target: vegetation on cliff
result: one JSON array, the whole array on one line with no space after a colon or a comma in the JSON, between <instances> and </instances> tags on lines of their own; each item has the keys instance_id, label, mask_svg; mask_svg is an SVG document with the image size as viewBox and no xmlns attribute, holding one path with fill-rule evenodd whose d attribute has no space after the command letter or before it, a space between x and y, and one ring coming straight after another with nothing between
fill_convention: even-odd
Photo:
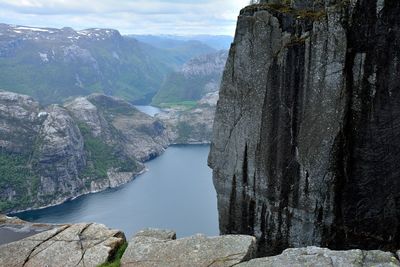
<instances>
[{"instance_id":1,"label":"vegetation on cliff","mask_svg":"<svg viewBox=\"0 0 400 267\"><path fill-rule=\"evenodd\" d=\"M119 156L117 151L111 146L107 144L102 140L93 136L90 131L88 127L83 123L79 123L78 125L84 139L84 146L87 158L87 164L84 170L81 174L82 177L94 177L97 179L102 179L107 178L107 173L110 169L114 169L120 172L137 172L141 168L136 161L132 158L125 156L120 151Z\"/></svg>"},{"instance_id":2,"label":"vegetation on cliff","mask_svg":"<svg viewBox=\"0 0 400 267\"><path fill-rule=\"evenodd\" d=\"M1 146L0 161L0 212L8 212L57 204L85 193L102 190L109 187L115 187L127 182L143 170L144 166L140 162L161 153L168 144L168 139L163 124L157 120L138 111L130 104L122 100L102 95L94 95L87 98L78 98L67 103L64 107L57 105L42 107L30 97L8 92L0 92L0 142Z\"/></svg>"},{"instance_id":3,"label":"vegetation on cliff","mask_svg":"<svg viewBox=\"0 0 400 267\"><path fill-rule=\"evenodd\" d=\"M8 191L8 197L2 198L0 200L0 211L5 211L17 206L27 207L31 203L34 196L38 191L40 182L39 174L38 176L29 165L29 157L23 155L7 153L8 152L0 152L0 191ZM16 199L14 198L13 194L16 194L22 197Z\"/></svg>"}]
</instances>

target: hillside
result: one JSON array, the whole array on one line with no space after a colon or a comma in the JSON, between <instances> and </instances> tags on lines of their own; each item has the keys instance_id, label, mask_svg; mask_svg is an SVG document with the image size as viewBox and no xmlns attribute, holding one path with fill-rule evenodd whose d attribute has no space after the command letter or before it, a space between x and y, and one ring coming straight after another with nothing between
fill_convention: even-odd
<instances>
[{"instance_id":1,"label":"hillside","mask_svg":"<svg viewBox=\"0 0 400 267\"><path fill-rule=\"evenodd\" d=\"M226 61L228 53L222 50L215 53L199 56L192 59L183 65L179 71L173 72L168 75L157 94L153 97L152 104L160 106L167 106L186 101L198 101L208 93L210 93L218 91L223 71Z\"/></svg>"},{"instance_id":2,"label":"hillside","mask_svg":"<svg viewBox=\"0 0 400 267\"><path fill-rule=\"evenodd\" d=\"M163 124L159 121L138 111L131 105L124 101L102 95L92 95L86 98L78 98L68 103L64 106L54 105L43 107L31 97L2 91L0 97L0 212L8 212L17 210L37 208L49 205L58 204L66 200L86 193L99 191L111 187L116 187L129 181L144 169L142 162L163 152L169 141Z\"/></svg>"},{"instance_id":3,"label":"hillside","mask_svg":"<svg viewBox=\"0 0 400 267\"><path fill-rule=\"evenodd\" d=\"M212 130L214 120L215 110L218 99L218 91L207 93L207 94L197 102L193 102L193 106L186 107L182 105L179 105L165 109L160 113L154 116L164 122L166 126L171 144L203 144L211 142Z\"/></svg>"},{"instance_id":4,"label":"hillside","mask_svg":"<svg viewBox=\"0 0 400 267\"><path fill-rule=\"evenodd\" d=\"M213 53L217 51L216 49L202 42L197 40L187 39L183 40L177 39L165 38L160 36L146 35L127 35L127 38L138 40L142 48L154 57L167 64L174 70L179 70L181 66L191 59L198 56Z\"/></svg>"},{"instance_id":5,"label":"hillside","mask_svg":"<svg viewBox=\"0 0 400 267\"><path fill-rule=\"evenodd\" d=\"M142 42L150 44L155 47L162 48L168 48L172 49L187 44L202 44L212 48L215 50L228 50L233 40L233 36L223 35L193 35L185 36L175 35L171 35L165 34L167 35L130 35L134 38Z\"/></svg>"},{"instance_id":6,"label":"hillside","mask_svg":"<svg viewBox=\"0 0 400 267\"><path fill-rule=\"evenodd\" d=\"M0 87L15 92L29 95L35 98L42 104L59 103L74 96L87 95L95 92L120 97L131 102L142 103L149 103L154 94L158 91L167 74L180 68L186 61L195 56L216 51L210 47L198 41L185 41L174 47L155 47L132 38L121 36L118 31L110 29L89 29L78 31L68 28L57 29L49 28L38 28L0 24Z\"/></svg>"}]
</instances>

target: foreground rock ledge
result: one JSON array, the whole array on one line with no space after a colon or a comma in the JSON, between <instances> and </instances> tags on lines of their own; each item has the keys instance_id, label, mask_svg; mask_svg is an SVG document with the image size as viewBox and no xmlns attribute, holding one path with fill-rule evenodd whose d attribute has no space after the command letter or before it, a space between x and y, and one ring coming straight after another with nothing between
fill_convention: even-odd
<instances>
[{"instance_id":1,"label":"foreground rock ledge","mask_svg":"<svg viewBox=\"0 0 400 267\"><path fill-rule=\"evenodd\" d=\"M250 261L236 265L239 267L282 267L286 266L295 267L301 267L305 266L314 267L366 267L379 266L383 267L396 266L400 266L400 263L393 253L375 250L367 251L363 251L358 249L342 251L335 251L324 248L314 247L308 247L304 248L295 248L287 249L281 254L276 256L254 259Z\"/></svg>"},{"instance_id":2,"label":"foreground rock ledge","mask_svg":"<svg viewBox=\"0 0 400 267\"><path fill-rule=\"evenodd\" d=\"M114 256L114 254L118 249L126 240L124 235L121 231L109 229L103 225L99 224L84 224L64 225L56 228L33 236L28 237L19 241L0 246L0 266L15 267L24 266L28 267L45 266L51 267L68 266L96 266L105 262Z\"/></svg>"},{"instance_id":3,"label":"foreground rock ledge","mask_svg":"<svg viewBox=\"0 0 400 267\"><path fill-rule=\"evenodd\" d=\"M182 239L174 240L175 235L164 231L153 229L142 231L135 235L129 243L128 247L123 256L121 262L121 266L150 267L162 266L167 267L190 266L194 267L213 266L231 266L250 259L254 256L256 249L255 245L256 241L254 237L241 235L230 235L214 237L207 237L203 235L197 235Z\"/></svg>"},{"instance_id":4,"label":"foreground rock ledge","mask_svg":"<svg viewBox=\"0 0 400 267\"><path fill-rule=\"evenodd\" d=\"M33 235L59 227L60 225L51 224L35 223L31 223L21 220L16 217L9 217L5 215L0 214L0 246L9 243L14 242Z\"/></svg>"},{"instance_id":5,"label":"foreground rock ledge","mask_svg":"<svg viewBox=\"0 0 400 267\"><path fill-rule=\"evenodd\" d=\"M214 237L207 237L202 234L176 240L176 233L170 230L146 229L137 233L132 239L121 260L121 266L150 267L156 266L169 267L210 267L225 266L252 267L300 267L304 266L315 267L345 267L400 266L398 258L399 250L397 254L375 250L365 251L357 249L341 251L335 251L324 248L315 247L295 248L286 249L281 255L254 259L256 250L256 242L254 237L242 235L230 235ZM76 224L59 226L51 230L15 242L0 246L0 266L14 267L25 266L29 267L78 266L94 267L112 259L120 246L126 242L124 234L117 230L111 230L100 224ZM16 221L20 223L24 221Z\"/></svg>"}]
</instances>

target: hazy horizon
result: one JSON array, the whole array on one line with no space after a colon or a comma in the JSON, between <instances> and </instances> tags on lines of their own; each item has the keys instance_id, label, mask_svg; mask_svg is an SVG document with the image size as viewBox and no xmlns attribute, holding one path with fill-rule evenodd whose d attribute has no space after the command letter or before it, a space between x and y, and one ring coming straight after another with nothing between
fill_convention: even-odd
<instances>
[{"instance_id":1,"label":"hazy horizon","mask_svg":"<svg viewBox=\"0 0 400 267\"><path fill-rule=\"evenodd\" d=\"M161 35L161 34L186 36L201 35L226 35L233 36L235 30L237 17L241 8L248 4L248 0L200 0L195 2L184 0L120 0L117 4L110 0L84 0L76 1L54 0L23 0L19 1L9 0L0 0L0 9L1 23L37 27L57 28L70 27L76 30L92 28L110 28L118 30L123 35L135 34L140 35Z\"/></svg>"},{"instance_id":2,"label":"hazy horizon","mask_svg":"<svg viewBox=\"0 0 400 267\"><path fill-rule=\"evenodd\" d=\"M155 34L147 33L149 34L143 33L145 34L135 33L127 33L125 34L115 28L106 27L102 27L80 28L74 28L67 25L58 27L40 26L23 24L19 24L9 23L0 20L0 24L3 24L18 27L34 28L43 29L60 29L68 27L71 28L76 31L81 31L93 29L107 29L118 30L122 36L151 36L168 38L169 37L173 38L176 37L180 37L184 38L183 40L187 39L191 37L203 37L201 36L208 37L206 36L215 37L234 37L234 34L231 35L227 34L211 34L213 33L208 34L204 33L205 34L179 34L163 33Z\"/></svg>"}]
</instances>

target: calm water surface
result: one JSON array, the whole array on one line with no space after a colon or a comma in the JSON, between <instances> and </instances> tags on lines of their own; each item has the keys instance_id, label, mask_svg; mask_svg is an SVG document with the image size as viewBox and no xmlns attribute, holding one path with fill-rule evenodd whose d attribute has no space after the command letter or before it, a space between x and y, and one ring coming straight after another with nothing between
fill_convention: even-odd
<instances>
[{"instance_id":1,"label":"calm water surface","mask_svg":"<svg viewBox=\"0 0 400 267\"><path fill-rule=\"evenodd\" d=\"M17 214L21 219L34 222L63 223L96 222L105 224L109 227L123 230L129 239L137 231L143 228L152 227L173 229L177 231L178 236L186 236L198 233L203 233L209 235L218 235L218 221L216 197L216 193L212 183L211 171L206 164L209 149L209 145L170 146L163 155L145 164L149 170L130 183L116 189L112 189L99 193L87 195L54 207Z\"/></svg>"},{"instance_id":2,"label":"calm water surface","mask_svg":"<svg viewBox=\"0 0 400 267\"><path fill-rule=\"evenodd\" d=\"M135 106L138 110L151 116L155 116L157 114L162 112L163 111L159 108L151 106L145 105L135 105Z\"/></svg>"}]
</instances>

